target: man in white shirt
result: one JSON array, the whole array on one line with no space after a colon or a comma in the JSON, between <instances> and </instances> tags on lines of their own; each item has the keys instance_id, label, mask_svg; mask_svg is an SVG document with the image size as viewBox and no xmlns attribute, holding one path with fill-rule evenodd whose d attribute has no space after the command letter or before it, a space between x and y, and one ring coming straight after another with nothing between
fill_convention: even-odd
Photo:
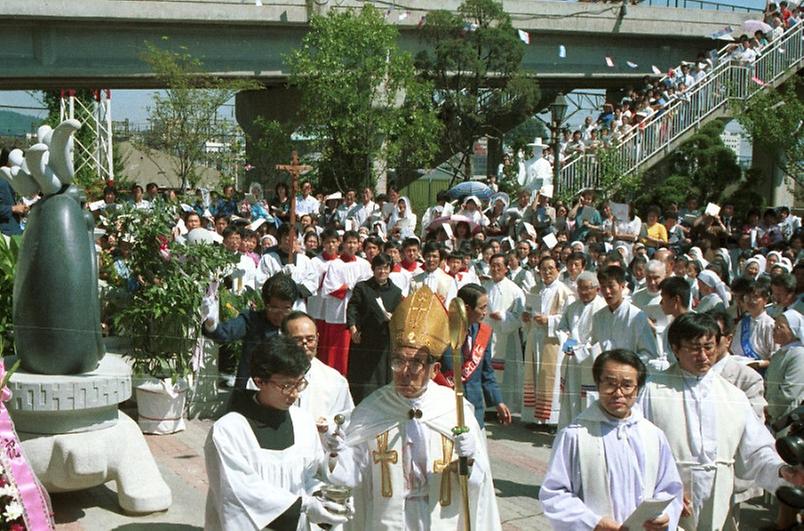
<instances>
[{"instance_id":1,"label":"man in white shirt","mask_svg":"<svg viewBox=\"0 0 804 531\"><path fill-rule=\"evenodd\" d=\"M442 301L447 309L451 301L457 294L457 285L455 279L445 272L439 267L442 259L441 255L442 251L439 244L435 242L428 242L424 247L422 254L424 261L424 271L413 276L410 289L411 291L415 291L426 284Z\"/></svg>"},{"instance_id":2,"label":"man in white shirt","mask_svg":"<svg viewBox=\"0 0 804 531\"><path fill-rule=\"evenodd\" d=\"M256 280L257 286L262 286L267 279L280 272L284 273L290 276L296 284L299 291L299 297L294 304L294 310L306 311L306 300L317 292L319 284L317 270L301 249L297 242L290 243L290 228L289 224L282 224L277 232L278 245L267 249L260 259L256 274Z\"/></svg>"},{"instance_id":3,"label":"man in white shirt","mask_svg":"<svg viewBox=\"0 0 804 531\"><path fill-rule=\"evenodd\" d=\"M299 216L306 214L311 214L314 218L318 216L320 206L319 202L312 194L312 185L309 181L302 183L302 195L297 196L296 205L296 214Z\"/></svg>"},{"instance_id":4,"label":"man in white shirt","mask_svg":"<svg viewBox=\"0 0 804 531\"><path fill-rule=\"evenodd\" d=\"M647 379L647 369L634 353L624 350L605 351L595 360L592 372L600 397L556 436L547 473L540 489L539 496L546 516L556 529L605 531L620 529L625 521L645 499L671 499L669 506L658 516L640 523L639 529L655 531L676 528L682 506L683 487L666 437L657 427L644 418L639 409L634 407L638 393Z\"/></svg>"},{"instance_id":5,"label":"man in white shirt","mask_svg":"<svg viewBox=\"0 0 804 531\"><path fill-rule=\"evenodd\" d=\"M706 314L687 313L674 321L669 328L669 341L678 362L652 379L644 388L639 398L639 404L646 418L658 426L666 434L684 484L684 507L679 525L685 529L736 529L731 515L735 468L743 477L772 492L789 481L804 485L804 469L786 466L774 448L774 440L769 431L755 415L745 394L711 369L717 354L720 329L716 321Z\"/></svg>"},{"instance_id":6,"label":"man in white shirt","mask_svg":"<svg viewBox=\"0 0 804 531\"><path fill-rule=\"evenodd\" d=\"M353 219L354 219L358 227L363 226L369 218L378 208L376 204L373 200L373 192L371 188L365 187L362 192L362 203L355 205L349 215Z\"/></svg>"}]
</instances>

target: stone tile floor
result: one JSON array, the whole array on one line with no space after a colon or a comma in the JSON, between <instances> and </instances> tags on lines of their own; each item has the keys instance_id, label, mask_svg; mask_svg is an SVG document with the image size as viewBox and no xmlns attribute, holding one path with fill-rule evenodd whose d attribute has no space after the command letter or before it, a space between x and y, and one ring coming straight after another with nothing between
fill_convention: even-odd
<instances>
[{"instance_id":1,"label":"stone tile floor","mask_svg":"<svg viewBox=\"0 0 804 531\"><path fill-rule=\"evenodd\" d=\"M173 492L173 504L168 511L142 516L125 515L117 505L114 483L79 492L53 494L52 498L58 531L181 531L202 529L207 485L203 457L203 445L212 420L190 420L184 432L166 436L145 436L163 476ZM550 530L550 525L544 517L538 499L538 487L544 475L549 458L553 434L520 424L516 418L511 426L503 427L492 424L488 427L488 442L503 529L507 531L528 530ZM742 506L743 529L755 530L772 522L772 511L758 499Z\"/></svg>"}]
</instances>

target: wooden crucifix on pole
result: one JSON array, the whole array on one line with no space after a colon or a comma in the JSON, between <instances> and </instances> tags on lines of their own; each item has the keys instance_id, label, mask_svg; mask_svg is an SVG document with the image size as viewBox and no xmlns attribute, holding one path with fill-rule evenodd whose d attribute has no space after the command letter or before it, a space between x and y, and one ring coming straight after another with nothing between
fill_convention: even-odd
<instances>
[{"instance_id":1,"label":"wooden crucifix on pole","mask_svg":"<svg viewBox=\"0 0 804 531\"><path fill-rule=\"evenodd\" d=\"M290 232L289 234L290 242L289 263L294 263L295 255L296 233L296 197L298 190L298 177L303 174L311 170L312 166L300 164L297 151L293 150L291 156L291 160L290 164L278 164L274 167L280 171L287 171L291 176L290 203Z\"/></svg>"}]
</instances>

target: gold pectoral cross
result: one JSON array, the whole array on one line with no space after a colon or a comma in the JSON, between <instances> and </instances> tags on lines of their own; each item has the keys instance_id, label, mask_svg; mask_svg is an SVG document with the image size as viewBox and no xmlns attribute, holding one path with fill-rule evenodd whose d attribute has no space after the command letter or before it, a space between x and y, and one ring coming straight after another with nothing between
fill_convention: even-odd
<instances>
[{"instance_id":1,"label":"gold pectoral cross","mask_svg":"<svg viewBox=\"0 0 804 531\"><path fill-rule=\"evenodd\" d=\"M390 474L390 464L396 464L398 461L398 454L396 450L388 450L388 442L389 434L387 431L376 437L377 446L377 450L372 451L374 463L381 465L381 495L384 497L393 497L393 492Z\"/></svg>"},{"instance_id":2,"label":"gold pectoral cross","mask_svg":"<svg viewBox=\"0 0 804 531\"><path fill-rule=\"evenodd\" d=\"M442 458L434 461L434 473L438 474L442 474L440 488L440 496L439 503L444 507L449 506L451 502L451 487L450 474L452 457L454 445L453 440L442 434Z\"/></svg>"}]
</instances>

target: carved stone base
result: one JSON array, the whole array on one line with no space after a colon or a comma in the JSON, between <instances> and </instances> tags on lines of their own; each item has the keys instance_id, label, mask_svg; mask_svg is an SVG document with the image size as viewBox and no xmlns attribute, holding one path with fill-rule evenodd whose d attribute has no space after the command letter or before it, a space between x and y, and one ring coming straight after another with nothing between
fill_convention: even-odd
<instances>
[{"instance_id":1,"label":"carved stone base","mask_svg":"<svg viewBox=\"0 0 804 531\"><path fill-rule=\"evenodd\" d=\"M162 477L139 428L133 420L120 412L116 424L108 428L77 433L47 435L18 432L26 456L35 474L49 492L63 492L87 489L114 480L117 486L118 502L123 510L130 513L147 513L169 509L172 502L172 493Z\"/></svg>"}]
</instances>

